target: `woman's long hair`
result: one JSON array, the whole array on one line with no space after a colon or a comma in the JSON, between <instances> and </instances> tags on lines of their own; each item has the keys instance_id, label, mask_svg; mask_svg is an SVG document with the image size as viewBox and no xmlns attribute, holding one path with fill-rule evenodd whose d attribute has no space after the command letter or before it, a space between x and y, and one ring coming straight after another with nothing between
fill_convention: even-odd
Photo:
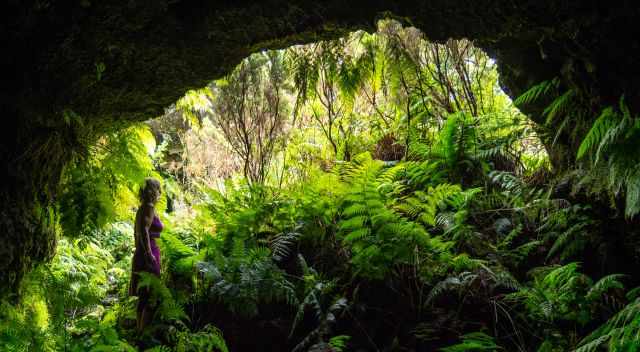
<instances>
[{"instance_id":1,"label":"woman's long hair","mask_svg":"<svg viewBox=\"0 0 640 352\"><path fill-rule=\"evenodd\" d=\"M147 203L154 203L157 199L161 187L160 183L157 179L153 178L146 178L143 187L140 188L139 195L140 202L144 204Z\"/></svg>"}]
</instances>

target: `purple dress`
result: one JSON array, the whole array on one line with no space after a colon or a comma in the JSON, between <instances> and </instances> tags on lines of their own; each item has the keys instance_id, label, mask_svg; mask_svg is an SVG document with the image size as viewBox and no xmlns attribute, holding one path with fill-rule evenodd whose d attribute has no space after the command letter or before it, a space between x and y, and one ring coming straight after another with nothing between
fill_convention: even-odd
<instances>
[{"instance_id":1,"label":"purple dress","mask_svg":"<svg viewBox=\"0 0 640 352\"><path fill-rule=\"evenodd\" d=\"M151 255L155 258L155 262L150 265L145 253L146 253L145 247L147 246L146 240L147 241L144 229L139 228L141 222L139 218L143 215L139 209L136 219L135 242L136 246L132 261L132 274L129 289L129 295L134 296L139 296L138 285L139 275L135 275L139 272L147 272L160 276L161 261L160 250L155 240L160 237L160 234L163 229L163 225L157 215L154 215L153 219L148 231L149 235L149 248Z\"/></svg>"},{"instance_id":2,"label":"purple dress","mask_svg":"<svg viewBox=\"0 0 640 352\"><path fill-rule=\"evenodd\" d=\"M160 250L157 244L155 239L160 237L160 234L163 229L163 225L158 216L155 214L152 223L149 229L150 243L151 254L155 257L156 261L152 269L155 274L159 276L160 274Z\"/></svg>"}]
</instances>

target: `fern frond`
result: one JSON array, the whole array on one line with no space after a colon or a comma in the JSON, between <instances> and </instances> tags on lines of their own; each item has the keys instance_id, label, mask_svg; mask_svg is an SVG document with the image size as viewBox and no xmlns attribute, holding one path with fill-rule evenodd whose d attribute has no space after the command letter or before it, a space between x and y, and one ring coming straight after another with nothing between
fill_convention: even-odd
<instances>
[{"instance_id":1,"label":"fern frond","mask_svg":"<svg viewBox=\"0 0 640 352\"><path fill-rule=\"evenodd\" d=\"M360 229L364 227L366 221L367 221L368 217L363 215L359 215L361 216L355 216L347 219L340 222L339 228L343 231L354 230Z\"/></svg>"},{"instance_id":2,"label":"fern frond","mask_svg":"<svg viewBox=\"0 0 640 352\"><path fill-rule=\"evenodd\" d=\"M293 232L289 232L281 233L277 235L271 240L270 244L270 248L273 255L274 260L279 261L283 260L285 258L289 257L292 251L292 248L297 241L301 234L301 233L295 231Z\"/></svg>"},{"instance_id":3,"label":"fern frond","mask_svg":"<svg viewBox=\"0 0 640 352\"><path fill-rule=\"evenodd\" d=\"M618 116L612 106L604 109L597 119L596 119L588 133L584 137L579 147L577 154L577 158L580 159L590 150L600 145L608 131L617 125L618 121Z\"/></svg>"},{"instance_id":4,"label":"fern frond","mask_svg":"<svg viewBox=\"0 0 640 352\"><path fill-rule=\"evenodd\" d=\"M482 332L472 332L462 336L462 342L458 344L440 349L440 351L445 352L466 352L473 351L477 352L484 351L498 351L504 349L496 344L494 338Z\"/></svg>"},{"instance_id":5,"label":"fern frond","mask_svg":"<svg viewBox=\"0 0 640 352\"><path fill-rule=\"evenodd\" d=\"M344 237L344 241L347 242L352 242L359 241L369 236L370 232L371 231L367 228L361 228L350 232Z\"/></svg>"},{"instance_id":6,"label":"fern frond","mask_svg":"<svg viewBox=\"0 0 640 352\"><path fill-rule=\"evenodd\" d=\"M542 82L530 88L514 100L515 105L522 105L529 104L538 100L550 94L553 90L558 88L560 81L557 77L550 80Z\"/></svg>"},{"instance_id":7,"label":"fern frond","mask_svg":"<svg viewBox=\"0 0 640 352\"><path fill-rule=\"evenodd\" d=\"M623 289L624 286L620 280L625 277L625 275L619 274L612 274L604 277L599 280L591 287L587 293L586 298L593 301L598 299L606 292L611 289Z\"/></svg>"},{"instance_id":8,"label":"fern frond","mask_svg":"<svg viewBox=\"0 0 640 352\"><path fill-rule=\"evenodd\" d=\"M543 115L547 116L546 121L547 125L551 124L558 115L568 112L571 108L574 99L576 94L574 89L569 89L564 93L554 100L551 104L547 106L543 112Z\"/></svg>"},{"instance_id":9,"label":"fern frond","mask_svg":"<svg viewBox=\"0 0 640 352\"><path fill-rule=\"evenodd\" d=\"M601 346L605 346L609 351L633 351L640 343L640 299L636 299L621 310L605 323L580 342L580 346L573 352L586 352L597 351Z\"/></svg>"}]
</instances>

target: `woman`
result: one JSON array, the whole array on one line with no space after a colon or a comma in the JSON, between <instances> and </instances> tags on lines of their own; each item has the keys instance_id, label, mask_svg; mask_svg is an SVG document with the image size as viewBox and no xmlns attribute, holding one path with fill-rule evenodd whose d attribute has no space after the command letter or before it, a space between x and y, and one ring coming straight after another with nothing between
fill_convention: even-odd
<instances>
[{"instance_id":1,"label":"woman","mask_svg":"<svg viewBox=\"0 0 640 352\"><path fill-rule=\"evenodd\" d=\"M160 237L160 233L163 229L163 225L156 213L154 208L161 195L161 187L158 180L151 178L147 178L140 192L140 197L141 205L136 213L135 228L134 232L135 236L135 250L132 262L132 272L129 293L130 296L138 296L137 319L137 328L140 333L150 321L153 315L154 307L149 306L150 293L148 288L139 289L138 286L139 277L138 272L145 272L151 273L159 277L160 275L160 252L155 240Z\"/></svg>"}]
</instances>

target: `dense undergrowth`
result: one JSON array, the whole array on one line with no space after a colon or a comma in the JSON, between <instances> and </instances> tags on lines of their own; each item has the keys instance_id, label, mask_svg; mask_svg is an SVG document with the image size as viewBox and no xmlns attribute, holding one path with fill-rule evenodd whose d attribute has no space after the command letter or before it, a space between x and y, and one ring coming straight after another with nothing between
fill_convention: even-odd
<instances>
[{"instance_id":1,"label":"dense undergrowth","mask_svg":"<svg viewBox=\"0 0 640 352\"><path fill-rule=\"evenodd\" d=\"M545 112L550 126L532 126L498 88L494 63L466 41L430 44L418 32L388 21L373 35L359 33L345 39L251 56L231 75L201 92L192 92L151 126L157 136L152 139L148 125L134 126L104 137L89 153L66 170L57 212L49 215L61 236L52 262L33 271L23 283L21 297L1 303L0 346L9 351L407 351L636 351L640 349L640 281L635 271L640 247L633 225L640 205L640 189L635 150L638 121L623 104L601 111L592 126L584 119L586 137L579 137L576 167L555 174L538 139L554 142L574 120L588 118L580 99L554 81L540 83L517 100L524 105L551 96ZM162 179L167 196L157 207L167 227L159 240L163 257L161 278L145 275L141 284L151 288L158 308L152 323L141 337L135 333L135 299L127 296L133 240L132 215L137 205L136 187L149 175ZM560 119L561 130L549 127Z\"/></svg>"}]
</instances>

